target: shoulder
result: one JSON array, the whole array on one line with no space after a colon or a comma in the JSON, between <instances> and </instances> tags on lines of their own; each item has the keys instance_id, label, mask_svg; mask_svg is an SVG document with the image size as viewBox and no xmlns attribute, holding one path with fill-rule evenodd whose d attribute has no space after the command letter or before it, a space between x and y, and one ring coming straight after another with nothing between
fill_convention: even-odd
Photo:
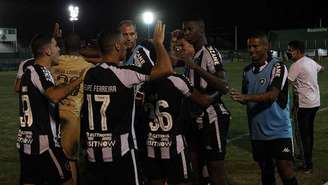
<instances>
[{"instance_id":1,"label":"shoulder","mask_svg":"<svg viewBox=\"0 0 328 185\"><path fill-rule=\"evenodd\" d=\"M221 62L221 55L219 51L214 47L210 45L206 45L208 46L205 46L205 51L204 49L205 53L207 53L210 57L211 55L211 57L214 61L215 62Z\"/></svg>"}]
</instances>

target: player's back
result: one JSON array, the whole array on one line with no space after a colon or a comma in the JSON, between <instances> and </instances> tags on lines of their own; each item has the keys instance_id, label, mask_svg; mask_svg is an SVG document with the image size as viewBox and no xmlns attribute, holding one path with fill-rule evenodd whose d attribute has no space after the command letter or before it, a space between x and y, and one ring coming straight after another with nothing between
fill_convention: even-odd
<instances>
[{"instance_id":1,"label":"player's back","mask_svg":"<svg viewBox=\"0 0 328 185\"><path fill-rule=\"evenodd\" d=\"M79 56L69 55L61 55L59 58L59 64L51 68L51 72L57 85L66 84L67 84L79 78L81 71L82 71L89 68L93 65L92 64L85 61L83 57ZM83 84L80 84L71 94L64 99L59 103L59 108L60 110L69 111L73 112L76 116L79 116L82 102L83 94Z\"/></svg>"},{"instance_id":2,"label":"player's back","mask_svg":"<svg viewBox=\"0 0 328 185\"><path fill-rule=\"evenodd\" d=\"M89 69L85 76L84 83L84 102L82 108L82 128L81 133L87 141L87 150L92 151L95 155L89 157L89 161L93 162L98 161L113 161L116 157L123 156L131 148L133 148L128 138L131 127L134 95L133 85L145 80L145 76L130 69L135 67L131 66L126 66L120 67L114 64L101 63L101 64Z\"/></svg>"},{"instance_id":3,"label":"player's back","mask_svg":"<svg viewBox=\"0 0 328 185\"><path fill-rule=\"evenodd\" d=\"M28 67L22 77L20 94L19 97L20 123L20 128L18 133L17 142L17 147L21 149L24 153L29 154L37 154L41 153L45 151L50 147L59 146L57 142L58 116L58 110L55 104L50 102L44 94L48 87L54 86L54 82L50 73L45 67L35 64Z\"/></svg>"},{"instance_id":4,"label":"player's back","mask_svg":"<svg viewBox=\"0 0 328 185\"><path fill-rule=\"evenodd\" d=\"M147 152L148 157L157 158L169 158L180 152L185 148L184 135L187 128L188 113L186 105L186 97L191 96L192 88L188 80L184 76L175 74L166 78L157 80L153 82L150 82L144 86L146 96L145 105L145 109L147 117L146 125L148 125Z\"/></svg>"}]
</instances>

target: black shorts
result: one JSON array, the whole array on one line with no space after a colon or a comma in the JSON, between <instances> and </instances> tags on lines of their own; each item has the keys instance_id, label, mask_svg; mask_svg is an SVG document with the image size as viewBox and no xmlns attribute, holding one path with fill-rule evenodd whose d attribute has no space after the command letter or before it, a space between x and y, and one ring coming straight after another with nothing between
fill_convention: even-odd
<instances>
[{"instance_id":1,"label":"black shorts","mask_svg":"<svg viewBox=\"0 0 328 185\"><path fill-rule=\"evenodd\" d=\"M229 128L230 118L230 114L220 114L215 121L209 122L208 118L203 119L204 125L199 129L194 127L190 129L187 135L187 141L192 151L200 150L201 155L208 161L212 161L223 160L225 159L227 139ZM196 123L192 125L198 125Z\"/></svg>"},{"instance_id":2,"label":"black shorts","mask_svg":"<svg viewBox=\"0 0 328 185\"><path fill-rule=\"evenodd\" d=\"M280 138L282 139L266 140L252 140L253 159L256 161L261 161L266 159L287 160L293 160L293 150L291 138Z\"/></svg>"},{"instance_id":3,"label":"black shorts","mask_svg":"<svg viewBox=\"0 0 328 185\"><path fill-rule=\"evenodd\" d=\"M87 162L86 179L86 184L89 185L124 185L133 185L142 184L141 181L140 170L137 164L139 161L135 154L135 151L131 151L126 154L117 160L112 162L97 162L95 163L91 162Z\"/></svg>"},{"instance_id":4,"label":"black shorts","mask_svg":"<svg viewBox=\"0 0 328 185\"><path fill-rule=\"evenodd\" d=\"M21 172L21 184L44 184L55 185L62 184L71 178L71 171L69 161L66 157L62 149L63 148L56 148L54 149L50 149L43 153L38 155L30 155L20 152Z\"/></svg>"},{"instance_id":5,"label":"black shorts","mask_svg":"<svg viewBox=\"0 0 328 185\"><path fill-rule=\"evenodd\" d=\"M190 181L191 179L191 164L189 155L185 150L173 158L169 159L159 159L151 158L147 157L145 160L145 174L148 179L151 180L167 179L168 184L175 184L186 183Z\"/></svg>"}]
</instances>

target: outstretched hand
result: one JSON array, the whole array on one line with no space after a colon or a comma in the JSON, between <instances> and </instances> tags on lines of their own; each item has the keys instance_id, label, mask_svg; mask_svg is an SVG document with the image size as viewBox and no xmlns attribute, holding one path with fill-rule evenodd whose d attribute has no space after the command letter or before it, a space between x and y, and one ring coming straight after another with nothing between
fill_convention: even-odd
<instances>
[{"instance_id":1,"label":"outstretched hand","mask_svg":"<svg viewBox=\"0 0 328 185\"><path fill-rule=\"evenodd\" d=\"M162 21L157 21L157 23L156 23L153 35L153 41L159 43L163 44L165 36L165 24L162 23Z\"/></svg>"},{"instance_id":2,"label":"outstretched hand","mask_svg":"<svg viewBox=\"0 0 328 185\"><path fill-rule=\"evenodd\" d=\"M231 98L233 98L231 99L240 103L245 104L247 102L246 97L246 96L242 94L238 91L234 89L230 89L229 93Z\"/></svg>"},{"instance_id":3,"label":"outstretched hand","mask_svg":"<svg viewBox=\"0 0 328 185\"><path fill-rule=\"evenodd\" d=\"M61 31L59 23L56 22L54 25L53 33L53 37L55 38L59 38L62 37L62 29Z\"/></svg>"}]
</instances>

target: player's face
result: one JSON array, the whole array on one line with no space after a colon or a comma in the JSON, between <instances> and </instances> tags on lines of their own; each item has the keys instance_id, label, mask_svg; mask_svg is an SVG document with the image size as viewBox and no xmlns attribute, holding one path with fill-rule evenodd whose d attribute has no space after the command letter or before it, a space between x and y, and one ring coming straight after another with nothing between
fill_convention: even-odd
<instances>
[{"instance_id":1,"label":"player's face","mask_svg":"<svg viewBox=\"0 0 328 185\"><path fill-rule=\"evenodd\" d=\"M187 41L193 44L194 44L200 39L202 35L200 27L196 22L190 21L188 21L183 23L182 28L184 32L184 36Z\"/></svg>"},{"instance_id":2,"label":"player's face","mask_svg":"<svg viewBox=\"0 0 328 185\"><path fill-rule=\"evenodd\" d=\"M137 34L135 30L135 27L132 25L122 25L120 30L123 37L124 43L127 49L133 49L136 45L137 38Z\"/></svg>"},{"instance_id":3,"label":"player's face","mask_svg":"<svg viewBox=\"0 0 328 185\"><path fill-rule=\"evenodd\" d=\"M58 59L60 55L59 53L60 49L57 44L56 40L53 38L51 41L50 48L50 52L51 54L50 55L52 63L53 64L58 64Z\"/></svg>"},{"instance_id":4,"label":"player's face","mask_svg":"<svg viewBox=\"0 0 328 185\"><path fill-rule=\"evenodd\" d=\"M267 58L268 44L260 38L249 38L247 41L248 49L251 59L254 65L255 64L260 64L264 63Z\"/></svg>"},{"instance_id":5,"label":"player's face","mask_svg":"<svg viewBox=\"0 0 328 185\"><path fill-rule=\"evenodd\" d=\"M122 38L116 43L116 47L118 54L119 52L120 60L121 61L125 60L127 51L127 47L126 47L124 38Z\"/></svg>"},{"instance_id":6,"label":"player's face","mask_svg":"<svg viewBox=\"0 0 328 185\"><path fill-rule=\"evenodd\" d=\"M298 52L299 51L289 46L288 47L287 52L287 56L290 60L295 61L299 60L298 59L297 56Z\"/></svg>"}]
</instances>

